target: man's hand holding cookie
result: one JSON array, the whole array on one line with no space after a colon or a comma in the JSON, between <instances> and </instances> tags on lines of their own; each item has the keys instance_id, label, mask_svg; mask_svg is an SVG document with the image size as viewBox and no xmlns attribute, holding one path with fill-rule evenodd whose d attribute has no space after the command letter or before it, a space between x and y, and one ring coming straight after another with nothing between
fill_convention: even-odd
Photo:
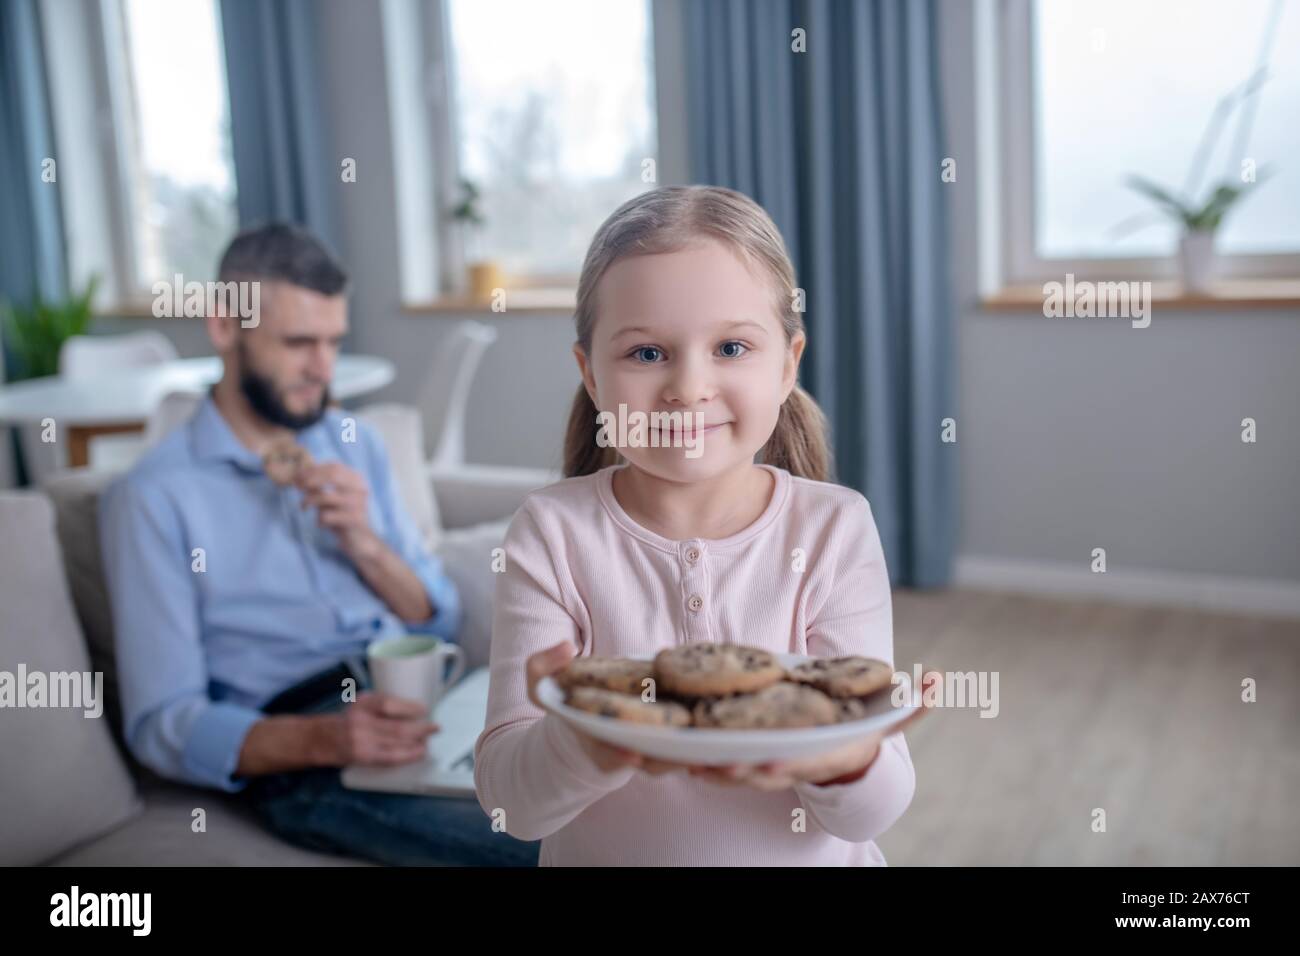
<instances>
[{"instance_id":1,"label":"man's hand holding cookie","mask_svg":"<svg viewBox=\"0 0 1300 956\"><path fill-rule=\"evenodd\" d=\"M299 469L295 483L303 493L302 508L316 507L319 525L336 533L343 551L354 559L367 557L383 544L381 540L371 527L368 512L369 487L360 473L336 460L309 464Z\"/></svg>"},{"instance_id":2,"label":"man's hand holding cookie","mask_svg":"<svg viewBox=\"0 0 1300 956\"><path fill-rule=\"evenodd\" d=\"M382 543L369 524L368 505L369 489L365 479L359 472L337 461L316 462L308 450L291 438L285 437L274 441L264 450L263 463L266 474L280 487L298 487L303 493L302 509L317 507L319 525L336 533L344 552L355 559L372 556Z\"/></svg>"},{"instance_id":3,"label":"man's hand holding cookie","mask_svg":"<svg viewBox=\"0 0 1300 956\"><path fill-rule=\"evenodd\" d=\"M300 470L312 464L313 460L310 452L290 437L282 437L270 443L263 452L263 465L266 475L279 487L288 487L296 484Z\"/></svg>"},{"instance_id":4,"label":"man's hand holding cookie","mask_svg":"<svg viewBox=\"0 0 1300 956\"><path fill-rule=\"evenodd\" d=\"M338 461L316 462L308 451L288 436L272 441L262 454L266 476L282 488L296 487L302 491L302 509L317 508L317 524L334 533L341 549L365 582L400 620L410 624L423 623L439 610L432 602L423 581L402 556L392 549L371 526L368 505L370 489L366 480L359 472Z\"/></svg>"}]
</instances>

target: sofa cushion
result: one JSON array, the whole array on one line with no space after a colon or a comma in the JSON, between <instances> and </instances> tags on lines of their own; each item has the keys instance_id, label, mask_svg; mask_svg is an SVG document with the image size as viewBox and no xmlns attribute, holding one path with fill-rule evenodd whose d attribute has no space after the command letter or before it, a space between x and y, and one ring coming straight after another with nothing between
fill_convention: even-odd
<instances>
[{"instance_id":1,"label":"sofa cushion","mask_svg":"<svg viewBox=\"0 0 1300 956\"><path fill-rule=\"evenodd\" d=\"M41 487L54 503L57 530L68 585L89 653L92 668L103 672L109 728L120 745L124 742L110 603L102 568L99 529L97 517L99 494L118 476L117 472L73 470L58 472Z\"/></svg>"},{"instance_id":2,"label":"sofa cushion","mask_svg":"<svg viewBox=\"0 0 1300 956\"><path fill-rule=\"evenodd\" d=\"M374 864L351 857L315 852L295 847L266 830L253 813L237 796L164 782L143 792L146 808L142 814L106 836L77 847L50 862L55 866L369 866ZM193 826L196 808L204 809L204 830L195 833Z\"/></svg>"},{"instance_id":3,"label":"sofa cushion","mask_svg":"<svg viewBox=\"0 0 1300 956\"><path fill-rule=\"evenodd\" d=\"M465 651L467 669L488 665L490 651L494 587L497 576L494 572L493 550L503 546L510 519L486 523L467 528L444 531L436 552L447 574L457 586L464 614L462 628L457 642Z\"/></svg>"},{"instance_id":4,"label":"sofa cushion","mask_svg":"<svg viewBox=\"0 0 1300 956\"><path fill-rule=\"evenodd\" d=\"M5 707L0 726L0 865L32 865L122 825L142 809L135 786L106 726L107 706L101 699L99 716L86 716L88 700L83 698L78 706L47 706L58 701L47 699L45 707ZM0 679L6 682L10 693L27 696L27 686L16 686L18 675L73 675L93 671L68 590L56 534L54 510L48 498L36 492L0 492L0 541L21 542L21 546L0 548Z\"/></svg>"},{"instance_id":5,"label":"sofa cushion","mask_svg":"<svg viewBox=\"0 0 1300 956\"><path fill-rule=\"evenodd\" d=\"M433 551L436 547L443 530L437 501L427 474L421 413L414 407L393 403L376 403L358 409L356 415L376 429L385 447L401 503L414 523L426 548Z\"/></svg>"}]
</instances>

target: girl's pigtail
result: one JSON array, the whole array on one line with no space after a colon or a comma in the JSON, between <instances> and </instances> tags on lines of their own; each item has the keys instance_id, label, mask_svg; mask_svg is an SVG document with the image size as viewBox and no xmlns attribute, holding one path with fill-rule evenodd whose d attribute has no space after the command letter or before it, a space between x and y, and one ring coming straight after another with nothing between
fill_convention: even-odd
<instances>
[{"instance_id":1,"label":"girl's pigtail","mask_svg":"<svg viewBox=\"0 0 1300 956\"><path fill-rule=\"evenodd\" d=\"M792 475L818 481L830 481L832 469L831 455L827 437L828 427L826 418L814 399L798 384L782 404L777 423L772 435L760 453L761 462L787 470Z\"/></svg>"},{"instance_id":2,"label":"girl's pigtail","mask_svg":"<svg viewBox=\"0 0 1300 956\"><path fill-rule=\"evenodd\" d=\"M617 464L620 457L614 447L602 447L596 442L598 410L584 387L579 385L571 409L564 439L563 476L567 478L592 474L610 465Z\"/></svg>"}]
</instances>

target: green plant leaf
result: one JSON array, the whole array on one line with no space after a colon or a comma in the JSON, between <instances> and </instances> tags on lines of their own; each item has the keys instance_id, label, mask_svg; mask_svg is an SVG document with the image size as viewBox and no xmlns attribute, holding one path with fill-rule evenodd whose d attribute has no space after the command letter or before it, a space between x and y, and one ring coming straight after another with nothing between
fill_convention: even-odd
<instances>
[{"instance_id":1,"label":"green plant leaf","mask_svg":"<svg viewBox=\"0 0 1300 956\"><path fill-rule=\"evenodd\" d=\"M1196 210L1188 221L1189 228L1211 230L1217 229L1230 210L1268 178L1271 170L1266 169L1260 171L1254 182L1236 184L1223 181L1215 188L1206 201Z\"/></svg>"},{"instance_id":2,"label":"green plant leaf","mask_svg":"<svg viewBox=\"0 0 1300 956\"><path fill-rule=\"evenodd\" d=\"M1158 184L1143 177L1135 175L1130 175L1126 182L1129 187L1141 193L1154 201L1168 213L1178 220L1186 222L1191 212L1185 204L1166 189Z\"/></svg>"},{"instance_id":3,"label":"green plant leaf","mask_svg":"<svg viewBox=\"0 0 1300 956\"><path fill-rule=\"evenodd\" d=\"M472 180L462 177L460 181L461 196L460 200L450 211L452 218L463 225L480 226L485 223L485 219L481 211L479 203L481 194L477 186Z\"/></svg>"},{"instance_id":4,"label":"green plant leaf","mask_svg":"<svg viewBox=\"0 0 1300 956\"><path fill-rule=\"evenodd\" d=\"M17 359L19 379L57 374L59 353L65 341L73 335L85 334L93 320L93 299L98 286L98 276L92 276L85 290L57 303L46 302L38 293L29 305L23 307L8 302L3 311L3 319Z\"/></svg>"}]
</instances>

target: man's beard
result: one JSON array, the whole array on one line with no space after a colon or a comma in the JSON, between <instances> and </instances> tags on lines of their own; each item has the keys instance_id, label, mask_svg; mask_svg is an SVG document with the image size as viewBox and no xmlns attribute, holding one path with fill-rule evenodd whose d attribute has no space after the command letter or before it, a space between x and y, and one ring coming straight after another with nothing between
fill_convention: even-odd
<instances>
[{"instance_id":1,"label":"man's beard","mask_svg":"<svg viewBox=\"0 0 1300 956\"><path fill-rule=\"evenodd\" d=\"M297 431L310 427L320 421L331 400L328 385L324 386L320 403L316 409L302 414L296 414L286 407L271 379L256 372L249 361L248 351L241 342L239 347L240 357L240 390L255 412L268 422Z\"/></svg>"}]
</instances>

